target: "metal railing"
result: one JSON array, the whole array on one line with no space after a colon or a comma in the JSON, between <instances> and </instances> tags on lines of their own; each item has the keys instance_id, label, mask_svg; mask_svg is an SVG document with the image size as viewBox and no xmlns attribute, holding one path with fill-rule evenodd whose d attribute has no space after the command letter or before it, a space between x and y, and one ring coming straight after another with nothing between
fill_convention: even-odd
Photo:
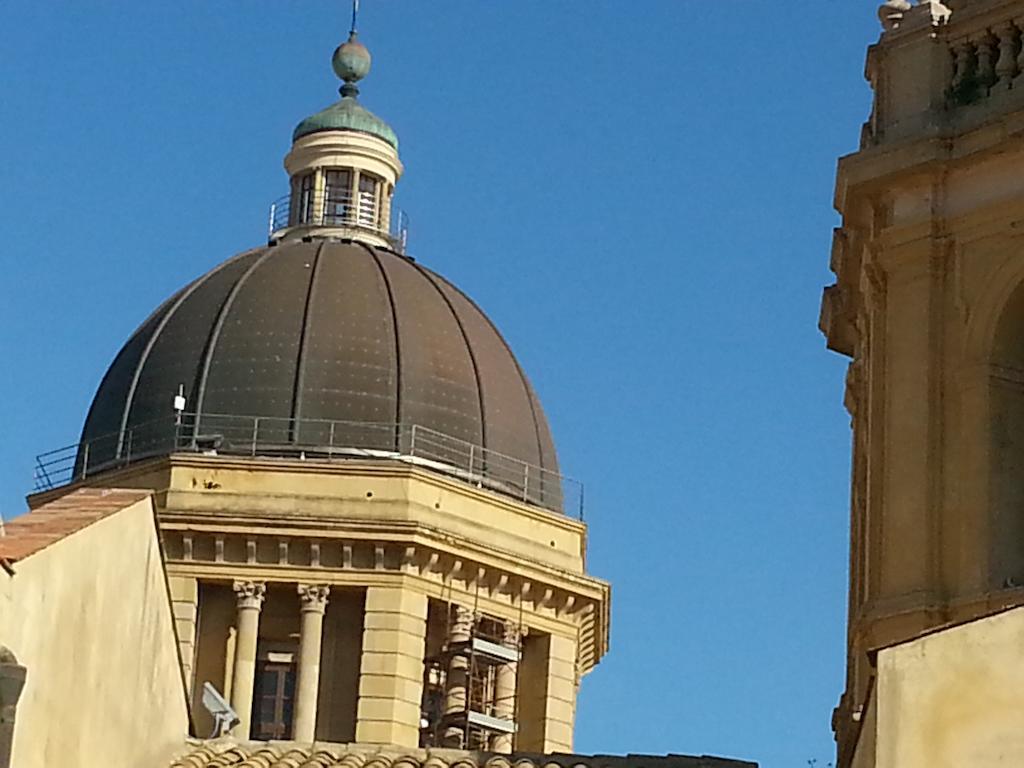
<instances>
[{"instance_id":1,"label":"metal railing","mask_svg":"<svg viewBox=\"0 0 1024 768\"><path fill-rule=\"evenodd\" d=\"M583 520L583 485L578 481L521 460L417 424L408 424L183 413L126 428L124 432L106 435L37 455L34 473L34 491L44 491L150 457L177 452L189 452L229 456L272 457L311 460L383 459L410 463L554 512L572 514Z\"/></svg>"},{"instance_id":2,"label":"metal railing","mask_svg":"<svg viewBox=\"0 0 1024 768\"><path fill-rule=\"evenodd\" d=\"M300 192L282 197L272 203L269 211L268 238L273 239L288 229L306 227L340 227L364 230L385 238L397 252L404 253L408 243L408 216L403 211L386 200L382 202L375 193L363 191L356 195L346 192L331 192L325 195L308 192Z\"/></svg>"}]
</instances>

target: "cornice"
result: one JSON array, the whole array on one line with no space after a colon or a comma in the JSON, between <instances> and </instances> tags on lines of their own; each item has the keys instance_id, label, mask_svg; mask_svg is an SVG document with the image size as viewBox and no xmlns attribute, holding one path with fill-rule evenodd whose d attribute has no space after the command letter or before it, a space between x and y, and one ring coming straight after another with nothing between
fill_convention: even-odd
<instances>
[{"instance_id":1,"label":"cornice","mask_svg":"<svg viewBox=\"0 0 1024 768\"><path fill-rule=\"evenodd\" d=\"M262 532L163 523L162 531L168 574L222 582L255 581L322 584L332 586L362 587L395 584L396 579L436 599L460 600L501 618L513 619L543 631L578 636L582 671L588 671L608 651L611 585L591 576L524 567L515 561L497 562L479 559L449 542L406 536L367 538L316 535L305 532L286 534L279 529Z\"/></svg>"},{"instance_id":2,"label":"cornice","mask_svg":"<svg viewBox=\"0 0 1024 768\"><path fill-rule=\"evenodd\" d=\"M991 109L985 104L979 105L946 127L934 126L921 132L917 137L896 143L885 143L863 149L839 159L834 205L841 212L846 212L855 196L884 193L901 184L905 179L949 171L1004 153L1010 149L1024 149L1024 95L1019 107L1011 112Z\"/></svg>"}]
</instances>

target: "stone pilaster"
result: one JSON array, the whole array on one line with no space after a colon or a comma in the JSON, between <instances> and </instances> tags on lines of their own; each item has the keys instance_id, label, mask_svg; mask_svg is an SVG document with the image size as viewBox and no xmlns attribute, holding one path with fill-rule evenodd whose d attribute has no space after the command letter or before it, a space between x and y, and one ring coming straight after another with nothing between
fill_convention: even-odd
<instances>
[{"instance_id":1,"label":"stone pilaster","mask_svg":"<svg viewBox=\"0 0 1024 768\"><path fill-rule=\"evenodd\" d=\"M232 680L231 703L239 719L239 723L234 730L234 734L240 739L248 739L250 735L260 612L265 598L266 587L264 582L242 581L235 581L233 586L237 600L237 633Z\"/></svg>"},{"instance_id":2,"label":"stone pilaster","mask_svg":"<svg viewBox=\"0 0 1024 768\"><path fill-rule=\"evenodd\" d=\"M573 749L573 729L577 683L576 658L577 648L575 639L556 635L531 636L528 640L527 651L521 662L519 686L520 690L518 717L520 729L516 747L519 751L548 753L555 752L571 753Z\"/></svg>"},{"instance_id":3,"label":"stone pilaster","mask_svg":"<svg viewBox=\"0 0 1024 768\"><path fill-rule=\"evenodd\" d=\"M194 680L194 669L198 604L198 582L195 578L176 576L170 576L168 580L170 592L184 680L188 691L191 696Z\"/></svg>"},{"instance_id":4,"label":"stone pilaster","mask_svg":"<svg viewBox=\"0 0 1024 768\"><path fill-rule=\"evenodd\" d=\"M301 607L301 624L293 735L293 740L301 742L313 742L315 735L324 615L326 610L329 587L325 585L298 585Z\"/></svg>"},{"instance_id":5,"label":"stone pilaster","mask_svg":"<svg viewBox=\"0 0 1024 768\"><path fill-rule=\"evenodd\" d=\"M356 732L356 742L367 744L383 744L412 748L418 748L422 697L427 606L427 597L400 587L370 586L366 591L363 643L361 660Z\"/></svg>"}]
</instances>

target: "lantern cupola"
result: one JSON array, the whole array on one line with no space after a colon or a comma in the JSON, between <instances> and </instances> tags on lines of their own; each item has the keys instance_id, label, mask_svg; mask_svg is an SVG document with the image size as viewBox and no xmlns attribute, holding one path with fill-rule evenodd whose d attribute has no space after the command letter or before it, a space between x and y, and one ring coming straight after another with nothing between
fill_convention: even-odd
<instances>
[{"instance_id":1,"label":"lantern cupola","mask_svg":"<svg viewBox=\"0 0 1024 768\"><path fill-rule=\"evenodd\" d=\"M269 237L271 242L301 239L349 239L402 252L406 243L405 217L392 204L395 186L403 171L398 152L398 138L391 126L360 104L358 83L369 73L372 59L368 49L359 41L354 25L347 40L336 49L332 58L333 70L342 81L339 101L301 121L294 131L292 147L283 163L290 179L290 194L274 203L270 213Z\"/></svg>"}]
</instances>

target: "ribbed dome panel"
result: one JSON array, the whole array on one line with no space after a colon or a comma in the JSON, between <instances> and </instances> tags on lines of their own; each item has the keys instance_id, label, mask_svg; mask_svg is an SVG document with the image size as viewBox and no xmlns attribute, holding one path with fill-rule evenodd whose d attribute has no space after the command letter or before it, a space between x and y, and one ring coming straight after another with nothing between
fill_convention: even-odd
<instances>
[{"instance_id":1,"label":"ribbed dome panel","mask_svg":"<svg viewBox=\"0 0 1024 768\"><path fill-rule=\"evenodd\" d=\"M305 309L317 245L301 243L277 252L266 252L239 278L225 303L213 333L195 406L201 414L257 415L267 418L260 437L273 442L288 442L290 433L289 422L292 413Z\"/></svg>"},{"instance_id":2,"label":"ribbed dome panel","mask_svg":"<svg viewBox=\"0 0 1024 768\"><path fill-rule=\"evenodd\" d=\"M377 255L391 289L396 321L399 356L399 410L401 423L424 425L450 436L476 444L483 445L479 395L473 358L455 316L424 272L412 262L401 258Z\"/></svg>"},{"instance_id":3,"label":"ribbed dome panel","mask_svg":"<svg viewBox=\"0 0 1024 768\"><path fill-rule=\"evenodd\" d=\"M259 252L248 252L229 260L188 286L170 304L170 308L137 369L137 380L127 403L126 425L143 425L166 419L179 385L183 386L188 404L196 404L200 368L218 312L238 278L259 256ZM144 450L153 448L144 429L138 429L133 449ZM160 439L157 432L152 439Z\"/></svg>"},{"instance_id":4,"label":"ribbed dome panel","mask_svg":"<svg viewBox=\"0 0 1024 768\"><path fill-rule=\"evenodd\" d=\"M398 423L397 358L395 329L387 286L375 259L362 249L329 247L321 250L317 260L307 310L306 334L299 374L300 400L295 414L305 420L332 420L343 414L351 421L374 423ZM388 449L393 447L393 436L379 430L365 430L366 447ZM303 439L313 439L308 429L317 428L323 441L325 425L315 426L303 425Z\"/></svg>"},{"instance_id":5,"label":"ribbed dome panel","mask_svg":"<svg viewBox=\"0 0 1024 768\"><path fill-rule=\"evenodd\" d=\"M524 378L514 357L488 320L468 298L441 278L433 278L451 306L463 330L470 349L488 364L479 368L479 394L486 425L486 441L489 448L504 455L516 457L536 465L541 465L541 452L536 428L523 429L523 425L535 425L535 415Z\"/></svg>"},{"instance_id":6,"label":"ribbed dome panel","mask_svg":"<svg viewBox=\"0 0 1024 768\"><path fill-rule=\"evenodd\" d=\"M131 397L134 378L143 361L145 352L161 323L183 291L164 302L134 333L119 352L103 378L89 410L83 432L83 442L89 440L88 456L83 456L81 450L76 460L76 473L80 471L83 461L90 460L94 466L112 460L120 454L125 436L124 414Z\"/></svg>"}]
</instances>

